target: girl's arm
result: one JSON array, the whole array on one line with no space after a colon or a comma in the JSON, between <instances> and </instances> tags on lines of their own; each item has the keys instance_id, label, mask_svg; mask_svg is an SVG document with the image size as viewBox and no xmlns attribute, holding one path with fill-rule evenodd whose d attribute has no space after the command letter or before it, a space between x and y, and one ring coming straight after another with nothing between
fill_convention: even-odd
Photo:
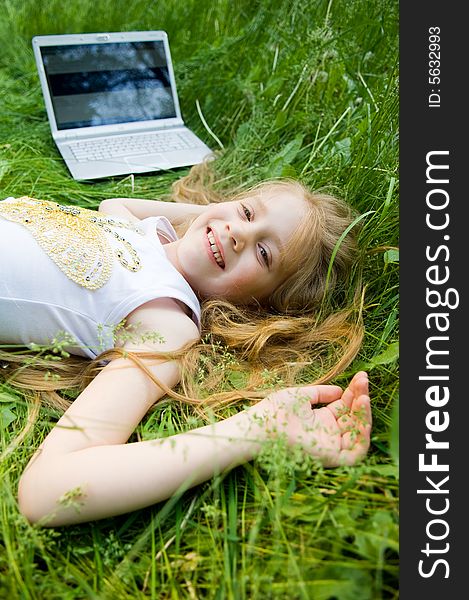
<instances>
[{"instance_id":1,"label":"girl's arm","mask_svg":"<svg viewBox=\"0 0 469 600\"><path fill-rule=\"evenodd\" d=\"M191 216L197 216L202 213L210 205L201 205L164 201L140 199L128 198L113 198L104 200L99 205L99 211L110 215L122 217L134 222L152 216L164 216L172 223L177 220L184 219Z\"/></svg>"},{"instance_id":2,"label":"girl's arm","mask_svg":"<svg viewBox=\"0 0 469 600\"><path fill-rule=\"evenodd\" d=\"M315 386L279 391L254 406L218 423L159 440L131 443L126 443L137 424L153 404L164 392L127 358L113 361L107 365L74 402L49 434L21 477L19 489L20 509L30 521L55 526L93 520L120 514L150 505L168 498L180 489L186 489L206 480L215 474L256 457L266 438L282 435L315 455L325 464L351 464L365 455L369 444L369 400L366 395L367 384L362 374L344 394L337 386ZM144 329L150 321L166 339L160 350L173 350L196 336L195 325L168 300L151 302L138 312L138 319ZM146 365L162 382L173 387L179 379L177 363L145 360ZM329 402L328 407L312 411L311 404ZM361 412L362 423L358 422L354 412ZM350 439L352 424L356 431L354 440ZM346 416L343 406L351 408Z\"/></svg>"},{"instance_id":3,"label":"girl's arm","mask_svg":"<svg viewBox=\"0 0 469 600\"><path fill-rule=\"evenodd\" d=\"M164 395L163 390L156 386L145 373L128 358L121 358L112 361L101 371L77 398L56 424L31 460L21 478L19 488L19 501L22 512L33 522L51 517L50 524L55 524L94 519L132 509L132 505L117 511L114 502L119 503L121 495L129 493L132 472L139 464L130 465L121 469L119 451L120 445L124 445L140 421L153 404ZM126 320L132 327L133 338L146 331L155 331L164 339L163 343L126 343L124 347L130 351L170 351L175 350L198 338L199 333L193 321L171 299L159 299L148 303L130 315ZM144 360L145 364L157 378L169 387L174 387L179 379L179 369L176 361ZM61 496L78 488L82 488L86 496L82 518L60 504ZM99 509L109 483L114 499L108 504L104 515ZM110 450L110 464L101 459L100 451L106 447ZM149 469L146 475L147 484L156 474ZM140 486L145 488L145 481L140 481ZM122 448L133 448L133 443Z\"/></svg>"}]
</instances>

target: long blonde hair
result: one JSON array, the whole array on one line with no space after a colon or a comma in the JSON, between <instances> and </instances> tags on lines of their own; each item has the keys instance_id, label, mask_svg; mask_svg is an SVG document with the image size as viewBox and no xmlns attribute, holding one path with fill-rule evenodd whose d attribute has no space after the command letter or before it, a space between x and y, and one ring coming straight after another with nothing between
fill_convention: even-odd
<instances>
[{"instance_id":1,"label":"long blonde hair","mask_svg":"<svg viewBox=\"0 0 469 600\"><path fill-rule=\"evenodd\" d=\"M217 408L243 398L254 400L263 397L276 386L292 385L296 382L322 383L332 380L349 365L359 350L363 335L361 315L362 296L359 281L353 298L346 299L347 283L358 257L354 230L343 236L353 221L353 212L346 203L328 194L310 192L296 180L280 179L262 183L246 191L233 195L224 194L225 199L241 199L247 196L262 195L267 198L278 188L305 199L308 208L307 216L282 252L282 259L287 265L287 277L263 305L238 306L225 300L211 299L202 303L202 333L200 341L172 353L131 353L126 355L141 368L171 397L195 406L198 412L206 405ZM105 352L92 361L71 356L55 363L29 354L0 351L1 375L14 386L39 393L43 400L63 410L71 403L58 391L73 388L81 391L101 369L106 362L123 354L122 350L115 348ZM171 201L199 204L224 201L213 185L213 172L206 163L192 168L188 175L173 184ZM150 357L177 358L181 363L181 380L178 392L156 380L140 359ZM174 224L179 234L183 234L190 220Z\"/></svg>"}]
</instances>

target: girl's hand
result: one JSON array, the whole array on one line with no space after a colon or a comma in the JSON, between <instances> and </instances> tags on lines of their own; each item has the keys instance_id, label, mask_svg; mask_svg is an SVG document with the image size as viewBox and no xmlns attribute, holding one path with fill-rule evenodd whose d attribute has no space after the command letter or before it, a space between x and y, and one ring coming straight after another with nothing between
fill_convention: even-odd
<instances>
[{"instance_id":1,"label":"girl's hand","mask_svg":"<svg viewBox=\"0 0 469 600\"><path fill-rule=\"evenodd\" d=\"M271 433L277 435L286 435L289 445L299 444L313 457L317 459L326 467L354 464L364 458L369 448L372 417L368 392L368 375L364 372L358 372L344 392L339 386L323 385L287 388L272 394L260 402L266 410L268 427ZM313 408L318 404L325 404L320 408Z\"/></svg>"}]
</instances>

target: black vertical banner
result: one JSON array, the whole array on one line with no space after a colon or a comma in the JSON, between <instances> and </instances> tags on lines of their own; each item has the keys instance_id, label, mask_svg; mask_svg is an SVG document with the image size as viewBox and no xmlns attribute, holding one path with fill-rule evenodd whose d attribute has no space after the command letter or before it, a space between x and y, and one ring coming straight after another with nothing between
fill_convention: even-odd
<instances>
[{"instance_id":1,"label":"black vertical banner","mask_svg":"<svg viewBox=\"0 0 469 600\"><path fill-rule=\"evenodd\" d=\"M466 2L428 1L420 3L403 0L400 5L400 95L401 116L400 120L401 300L401 397L400 403L401 533L400 545L401 598L448 599L466 597L468 532L469 434L469 337L467 280L469 276L469 193L466 179L469 175L469 105L467 67L467 25L463 14Z\"/></svg>"}]
</instances>

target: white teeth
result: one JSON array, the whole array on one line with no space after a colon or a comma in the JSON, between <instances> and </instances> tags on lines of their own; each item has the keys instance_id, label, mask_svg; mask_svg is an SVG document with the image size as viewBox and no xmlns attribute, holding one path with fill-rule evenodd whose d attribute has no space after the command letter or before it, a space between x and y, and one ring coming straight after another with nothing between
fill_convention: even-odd
<instances>
[{"instance_id":1,"label":"white teeth","mask_svg":"<svg viewBox=\"0 0 469 600\"><path fill-rule=\"evenodd\" d=\"M208 239L210 243L211 249L213 253L215 259L217 263L218 264L219 264L223 269L225 265L218 248L213 234L210 230L207 234Z\"/></svg>"}]
</instances>

